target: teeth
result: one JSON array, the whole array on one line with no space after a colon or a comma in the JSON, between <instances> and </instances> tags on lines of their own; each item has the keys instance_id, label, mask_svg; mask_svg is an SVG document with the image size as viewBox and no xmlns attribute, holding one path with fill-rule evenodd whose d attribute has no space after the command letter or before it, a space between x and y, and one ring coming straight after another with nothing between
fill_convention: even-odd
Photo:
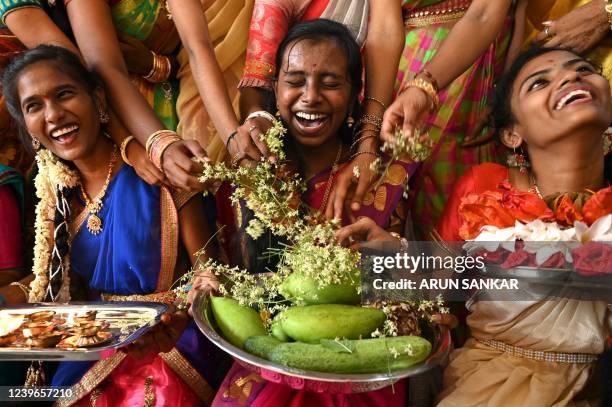
<instances>
[{"instance_id":1,"label":"teeth","mask_svg":"<svg viewBox=\"0 0 612 407\"><path fill-rule=\"evenodd\" d=\"M55 130L51 132L51 137L56 138L58 138L64 135L77 129L78 129L78 125L71 125L66 127L65 127Z\"/></svg>"},{"instance_id":2,"label":"teeth","mask_svg":"<svg viewBox=\"0 0 612 407\"><path fill-rule=\"evenodd\" d=\"M297 111L296 116L302 119L309 120L316 120L325 118L327 116L324 114L311 114L303 112L298 112Z\"/></svg>"},{"instance_id":3,"label":"teeth","mask_svg":"<svg viewBox=\"0 0 612 407\"><path fill-rule=\"evenodd\" d=\"M585 90L575 90L566 95L560 100L559 101L555 107L555 110L559 110L566 105L566 104L571 98L575 96L582 95L590 98L591 96L590 92Z\"/></svg>"}]
</instances>

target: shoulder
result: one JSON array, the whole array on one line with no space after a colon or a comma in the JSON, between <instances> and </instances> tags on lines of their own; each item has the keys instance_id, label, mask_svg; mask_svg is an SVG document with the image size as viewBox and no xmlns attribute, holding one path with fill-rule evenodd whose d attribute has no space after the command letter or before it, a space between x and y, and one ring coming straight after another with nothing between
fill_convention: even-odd
<instances>
[{"instance_id":1,"label":"shoulder","mask_svg":"<svg viewBox=\"0 0 612 407\"><path fill-rule=\"evenodd\" d=\"M2 22L2 26L6 26L5 20L6 16L10 13L18 9L25 8L43 8L42 1L38 0L4 0L0 2L0 18Z\"/></svg>"}]
</instances>

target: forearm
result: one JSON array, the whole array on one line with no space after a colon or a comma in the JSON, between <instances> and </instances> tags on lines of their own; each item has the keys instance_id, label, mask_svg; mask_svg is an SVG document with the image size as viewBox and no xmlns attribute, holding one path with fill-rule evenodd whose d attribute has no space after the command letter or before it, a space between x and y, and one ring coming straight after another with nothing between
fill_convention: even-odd
<instances>
[{"instance_id":1,"label":"forearm","mask_svg":"<svg viewBox=\"0 0 612 407\"><path fill-rule=\"evenodd\" d=\"M42 44L48 44L60 46L68 49L78 55L79 51L71 40L60 30L43 9L37 8L21 8L10 12L6 16L5 21L7 26L16 37L28 48L33 48Z\"/></svg>"},{"instance_id":2,"label":"forearm","mask_svg":"<svg viewBox=\"0 0 612 407\"><path fill-rule=\"evenodd\" d=\"M225 86L225 80L216 61L212 45L208 44L199 43L191 47L186 46L189 56L192 73L206 109L222 140L225 142L232 132L234 132L239 125L227 90Z\"/></svg>"},{"instance_id":3,"label":"forearm","mask_svg":"<svg viewBox=\"0 0 612 407\"><path fill-rule=\"evenodd\" d=\"M251 113L256 111L267 110L267 100L269 95L271 91L265 89L254 87L245 87L240 90L241 95L240 98L240 107L241 119L244 120Z\"/></svg>"},{"instance_id":4,"label":"forearm","mask_svg":"<svg viewBox=\"0 0 612 407\"><path fill-rule=\"evenodd\" d=\"M478 57L484 53L501 30L511 5L512 0L474 0L464 16L454 26L448 36L443 42L435 57L426 65L426 69L430 72L440 88L444 88L471 66Z\"/></svg>"},{"instance_id":5,"label":"forearm","mask_svg":"<svg viewBox=\"0 0 612 407\"><path fill-rule=\"evenodd\" d=\"M6 304L15 304L24 303L28 301L28 299L25 293L23 288L17 285L7 285L0 288L0 295L4 297ZM28 288L34 277L33 273L19 280L19 283Z\"/></svg>"}]
</instances>

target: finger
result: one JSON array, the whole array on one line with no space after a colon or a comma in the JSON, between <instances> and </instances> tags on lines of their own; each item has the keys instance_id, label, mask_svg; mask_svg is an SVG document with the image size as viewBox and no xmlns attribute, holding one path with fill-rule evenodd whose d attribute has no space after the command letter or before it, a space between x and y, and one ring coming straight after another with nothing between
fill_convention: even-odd
<instances>
[{"instance_id":1,"label":"finger","mask_svg":"<svg viewBox=\"0 0 612 407\"><path fill-rule=\"evenodd\" d=\"M270 158L271 154L268 147L262 138L263 134L260 129L257 127L250 132L250 136L252 140L255 145L259 150L262 155L268 159Z\"/></svg>"},{"instance_id":2,"label":"finger","mask_svg":"<svg viewBox=\"0 0 612 407\"><path fill-rule=\"evenodd\" d=\"M244 149L244 157L242 158L245 158L249 160L258 162L261 160L262 156L261 151L252 144L250 139L249 138L249 143Z\"/></svg>"},{"instance_id":3,"label":"finger","mask_svg":"<svg viewBox=\"0 0 612 407\"><path fill-rule=\"evenodd\" d=\"M337 186L333 185L329 193L327 203L325 208L321 207L319 210L319 212L323 213L325 219L329 220L333 219L334 215L334 206L333 202L335 201L337 192Z\"/></svg>"},{"instance_id":4,"label":"finger","mask_svg":"<svg viewBox=\"0 0 612 407\"><path fill-rule=\"evenodd\" d=\"M335 236L338 242L342 243L350 237L359 238L359 240L363 240L363 239L371 228L371 219L367 217L361 217L356 221L348 225L341 228L336 232Z\"/></svg>"},{"instance_id":5,"label":"finger","mask_svg":"<svg viewBox=\"0 0 612 407\"><path fill-rule=\"evenodd\" d=\"M454 315L450 314L436 314L432 316L432 322L440 325L444 325L448 327L449 329L453 329L458 326L458 321L456 317Z\"/></svg>"},{"instance_id":6,"label":"finger","mask_svg":"<svg viewBox=\"0 0 612 407\"><path fill-rule=\"evenodd\" d=\"M349 192L349 188L353 186L352 177L338 177L336 184L336 193L333 201L331 201L333 204L333 213L335 219L342 219L343 210L345 205L345 201Z\"/></svg>"},{"instance_id":7,"label":"finger","mask_svg":"<svg viewBox=\"0 0 612 407\"><path fill-rule=\"evenodd\" d=\"M358 211L361 207L361 205L368 190L370 186L370 180L363 175L357 180L357 187L355 188L355 192L353 196L351 207L351 211Z\"/></svg>"},{"instance_id":8,"label":"finger","mask_svg":"<svg viewBox=\"0 0 612 407\"><path fill-rule=\"evenodd\" d=\"M414 129L417 124L417 117L421 115L421 112L415 113L414 109L417 109L412 106L405 108L404 115L404 120L402 125L402 129L404 136L408 137L412 136Z\"/></svg>"},{"instance_id":9,"label":"finger","mask_svg":"<svg viewBox=\"0 0 612 407\"><path fill-rule=\"evenodd\" d=\"M207 156L206 152L202 146L201 147L200 143L195 140L185 140L184 142L183 140L183 144L191 153L191 154L200 160L204 162L210 162L210 160Z\"/></svg>"},{"instance_id":10,"label":"finger","mask_svg":"<svg viewBox=\"0 0 612 407\"><path fill-rule=\"evenodd\" d=\"M385 113L383 117L383 122L381 130L381 138L385 141L392 143L395 143L395 128L401 124L403 120L403 115L393 110L394 106L393 104Z\"/></svg>"},{"instance_id":11,"label":"finger","mask_svg":"<svg viewBox=\"0 0 612 407\"><path fill-rule=\"evenodd\" d=\"M543 44L544 47L549 48L553 48L562 46L566 48L572 48L568 45L570 44L565 44L563 43L563 39L559 36L555 35Z\"/></svg>"}]
</instances>

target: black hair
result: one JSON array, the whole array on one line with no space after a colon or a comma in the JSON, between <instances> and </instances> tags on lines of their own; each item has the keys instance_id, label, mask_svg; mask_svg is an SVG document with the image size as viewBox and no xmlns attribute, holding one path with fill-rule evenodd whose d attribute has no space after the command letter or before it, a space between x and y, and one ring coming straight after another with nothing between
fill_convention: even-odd
<instances>
[{"instance_id":1,"label":"black hair","mask_svg":"<svg viewBox=\"0 0 612 407\"><path fill-rule=\"evenodd\" d=\"M20 128L20 134L23 144L31 152L31 140L26 128L17 89L19 78L23 71L30 66L39 62L45 62L52 63L68 76L82 84L90 95L93 96L97 88L102 87L102 82L99 76L86 68L78 57L78 56L65 48L51 45L41 45L32 49L25 51L12 59L5 69L2 76L2 92L4 96L7 109L12 117L16 120Z\"/></svg>"},{"instance_id":2,"label":"black hair","mask_svg":"<svg viewBox=\"0 0 612 407\"><path fill-rule=\"evenodd\" d=\"M516 120L512 112L511 105L511 100L514 84L518 75L525 65L534 59L540 56L551 52L560 51L570 52L580 57L580 55L567 48L553 47L549 48L538 46L534 46L519 55L513 62L510 67L499 80L494 89L493 97L491 107L491 124L495 131L495 135L499 137L503 131L509 128L514 124Z\"/></svg>"},{"instance_id":3,"label":"black hair","mask_svg":"<svg viewBox=\"0 0 612 407\"><path fill-rule=\"evenodd\" d=\"M23 71L35 63L44 62L51 64L76 81L82 84L93 100L96 89L102 84L98 76L91 72L85 67L77 56L70 51L62 47L47 45L41 45L17 56L8 64L4 71L2 79L2 88L8 110L11 115L19 124L22 141L26 148L31 149L31 140L26 128L18 92L18 81ZM70 251L69 235L70 208L69 203L74 191L68 187L55 191L56 199L56 207L53 220L54 224L54 234L53 238L54 246L52 250L49 271L49 285L46 290L45 301L55 301L59 293L63 279L63 275L67 270L67 257Z\"/></svg>"},{"instance_id":4,"label":"black hair","mask_svg":"<svg viewBox=\"0 0 612 407\"><path fill-rule=\"evenodd\" d=\"M334 41L344 52L347 59L347 66L351 89L351 96L354 101L354 105L349 110L355 116L359 115L360 111L357 97L361 91L363 83L362 75L363 67L362 58L359 46L353 37L350 31L345 25L328 19L316 19L299 23L290 28L278 48L275 61L276 79L278 80L279 73L283 65L283 59L288 48L293 46L301 40ZM352 140L352 131L345 122L340 129L340 137L345 144L350 144Z\"/></svg>"}]
</instances>

